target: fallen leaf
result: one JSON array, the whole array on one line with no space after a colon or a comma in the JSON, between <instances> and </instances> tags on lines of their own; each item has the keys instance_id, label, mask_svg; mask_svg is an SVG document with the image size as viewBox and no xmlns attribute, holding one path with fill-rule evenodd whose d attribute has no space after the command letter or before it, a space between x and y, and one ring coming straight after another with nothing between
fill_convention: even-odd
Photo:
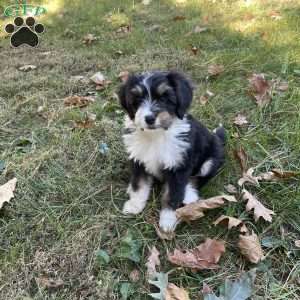
<instances>
[{"instance_id":1,"label":"fallen leaf","mask_svg":"<svg viewBox=\"0 0 300 300\"><path fill-rule=\"evenodd\" d=\"M207 284L204 282L203 283L203 287L201 292L203 293L201 294L205 294L203 295L213 293L213 291L211 287Z\"/></svg>"},{"instance_id":2,"label":"fallen leaf","mask_svg":"<svg viewBox=\"0 0 300 300\"><path fill-rule=\"evenodd\" d=\"M227 184L229 185L224 186L225 189L228 193L233 194L237 194L238 192L237 188L233 185L231 184Z\"/></svg>"},{"instance_id":3,"label":"fallen leaf","mask_svg":"<svg viewBox=\"0 0 300 300\"><path fill-rule=\"evenodd\" d=\"M253 168L249 168L245 173L244 171L242 178L241 177L238 181L238 185L241 186L245 184L247 182L252 184L256 186L259 186L259 180L261 180L261 176L253 176L254 170Z\"/></svg>"},{"instance_id":4,"label":"fallen leaf","mask_svg":"<svg viewBox=\"0 0 300 300\"><path fill-rule=\"evenodd\" d=\"M238 246L243 256L245 256L249 261L253 263L257 263L265 258L264 255L258 236L252 231L252 234L244 235L240 234L239 237Z\"/></svg>"},{"instance_id":5,"label":"fallen leaf","mask_svg":"<svg viewBox=\"0 0 300 300\"><path fill-rule=\"evenodd\" d=\"M49 278L45 276L41 276L43 277L36 278L37 283L44 288L52 289L56 289L61 287L65 284L64 283L62 279L57 279Z\"/></svg>"},{"instance_id":6,"label":"fallen leaf","mask_svg":"<svg viewBox=\"0 0 300 300\"><path fill-rule=\"evenodd\" d=\"M130 280L135 283L139 281L140 277L140 271L138 269L134 269L129 275Z\"/></svg>"},{"instance_id":7,"label":"fallen leaf","mask_svg":"<svg viewBox=\"0 0 300 300\"><path fill-rule=\"evenodd\" d=\"M83 37L83 44L90 45L95 41L97 40L97 37L93 34L89 33Z\"/></svg>"},{"instance_id":8,"label":"fallen leaf","mask_svg":"<svg viewBox=\"0 0 300 300\"><path fill-rule=\"evenodd\" d=\"M198 51L198 47L194 46L193 47L192 45L191 50L194 55L197 55Z\"/></svg>"},{"instance_id":9,"label":"fallen leaf","mask_svg":"<svg viewBox=\"0 0 300 300\"><path fill-rule=\"evenodd\" d=\"M92 76L90 78L91 81L96 84L96 90L101 90L105 88L108 85L112 83L112 81L108 80L107 81L105 77L101 72L97 72Z\"/></svg>"},{"instance_id":10,"label":"fallen leaf","mask_svg":"<svg viewBox=\"0 0 300 300\"><path fill-rule=\"evenodd\" d=\"M83 121L75 121L74 124L73 128L77 128L86 129L93 127L95 125L96 115L96 114L88 113Z\"/></svg>"},{"instance_id":11,"label":"fallen leaf","mask_svg":"<svg viewBox=\"0 0 300 300\"><path fill-rule=\"evenodd\" d=\"M14 191L16 187L17 180L18 179L14 178L3 184L5 185L0 186L0 209L2 208L4 203L6 202L10 202L10 201L14 196Z\"/></svg>"},{"instance_id":12,"label":"fallen leaf","mask_svg":"<svg viewBox=\"0 0 300 300\"><path fill-rule=\"evenodd\" d=\"M175 249L173 254L168 253L168 260L172 263L184 267L190 268L194 270L215 269L219 267L217 264L221 256L225 251L225 246L223 241L219 241L211 239L206 239L206 241L195 248L191 250L189 250L182 252L177 249Z\"/></svg>"},{"instance_id":13,"label":"fallen leaf","mask_svg":"<svg viewBox=\"0 0 300 300\"><path fill-rule=\"evenodd\" d=\"M182 288L177 287L175 284L169 283L167 287L165 296L165 300L190 300L189 296L186 290Z\"/></svg>"},{"instance_id":14,"label":"fallen leaf","mask_svg":"<svg viewBox=\"0 0 300 300\"><path fill-rule=\"evenodd\" d=\"M287 91L289 87L289 85L287 81L281 81L276 85L276 89L282 92Z\"/></svg>"},{"instance_id":15,"label":"fallen leaf","mask_svg":"<svg viewBox=\"0 0 300 300\"><path fill-rule=\"evenodd\" d=\"M74 95L72 96L66 97L64 100L64 105L68 107L81 107L79 108L85 107L90 104L90 103L95 101L96 100L92 97L86 96L82 96Z\"/></svg>"},{"instance_id":16,"label":"fallen leaf","mask_svg":"<svg viewBox=\"0 0 300 300\"><path fill-rule=\"evenodd\" d=\"M123 82L126 82L130 74L129 71L123 71L118 74L118 78Z\"/></svg>"},{"instance_id":17,"label":"fallen leaf","mask_svg":"<svg viewBox=\"0 0 300 300\"><path fill-rule=\"evenodd\" d=\"M198 25L194 27L196 28L193 29L193 33L201 33L207 31L207 27L202 27Z\"/></svg>"},{"instance_id":18,"label":"fallen leaf","mask_svg":"<svg viewBox=\"0 0 300 300\"><path fill-rule=\"evenodd\" d=\"M117 34L127 34L131 32L131 26L129 25L123 25L119 27L116 31Z\"/></svg>"},{"instance_id":19,"label":"fallen leaf","mask_svg":"<svg viewBox=\"0 0 300 300\"><path fill-rule=\"evenodd\" d=\"M165 300L165 296L168 285L168 274L160 272L156 274L156 280L148 280L149 283L155 286L159 289L159 293L154 293L148 295L152 297L152 298L161 300Z\"/></svg>"},{"instance_id":20,"label":"fallen leaf","mask_svg":"<svg viewBox=\"0 0 300 300\"><path fill-rule=\"evenodd\" d=\"M294 177L300 174L300 172L294 171L289 171L277 169L272 169L271 171L274 175L276 177L280 179L288 179L292 177Z\"/></svg>"},{"instance_id":21,"label":"fallen leaf","mask_svg":"<svg viewBox=\"0 0 300 300\"><path fill-rule=\"evenodd\" d=\"M243 196L243 199L248 201L246 207L246 211L248 212L254 209L254 218L256 222L258 221L260 217L269 222L273 221L272 220L272 215L275 215L274 211L271 210L266 208L255 196L250 193L245 189L244 188L242 192Z\"/></svg>"},{"instance_id":22,"label":"fallen leaf","mask_svg":"<svg viewBox=\"0 0 300 300\"><path fill-rule=\"evenodd\" d=\"M271 98L271 89L272 87L269 81L265 79L265 78L264 74L257 74L253 73L248 79L248 80L250 84L250 92L256 101L256 104L260 107L262 107L266 105L270 102Z\"/></svg>"},{"instance_id":23,"label":"fallen leaf","mask_svg":"<svg viewBox=\"0 0 300 300\"><path fill-rule=\"evenodd\" d=\"M233 196L226 195L222 195L220 196L213 197L205 200L198 200L197 202L191 203L180 208L176 210L176 214L177 218L182 220L185 221L189 221L198 219L204 216L204 211L211 209L217 208L223 206L226 200L230 202L237 202L236 198Z\"/></svg>"},{"instance_id":24,"label":"fallen leaf","mask_svg":"<svg viewBox=\"0 0 300 300\"><path fill-rule=\"evenodd\" d=\"M155 246L153 246L150 252L150 254L145 265L146 265L147 269L147 277L150 279L154 279L156 275L157 271L156 270L156 266L160 266L160 262L159 257L160 253L159 252Z\"/></svg>"},{"instance_id":25,"label":"fallen leaf","mask_svg":"<svg viewBox=\"0 0 300 300\"><path fill-rule=\"evenodd\" d=\"M186 17L182 15L178 15L174 17L173 20L174 21L182 21L186 19Z\"/></svg>"},{"instance_id":26,"label":"fallen leaf","mask_svg":"<svg viewBox=\"0 0 300 300\"><path fill-rule=\"evenodd\" d=\"M208 96L204 95L200 96L200 99L199 100L200 104L205 105L208 101L209 100Z\"/></svg>"},{"instance_id":27,"label":"fallen leaf","mask_svg":"<svg viewBox=\"0 0 300 300\"><path fill-rule=\"evenodd\" d=\"M208 74L211 76L216 76L222 73L225 69L223 65L213 64L208 66Z\"/></svg>"},{"instance_id":28,"label":"fallen leaf","mask_svg":"<svg viewBox=\"0 0 300 300\"><path fill-rule=\"evenodd\" d=\"M18 68L20 69L18 70L26 72L33 70L34 70L38 67L34 65L25 65Z\"/></svg>"},{"instance_id":29,"label":"fallen leaf","mask_svg":"<svg viewBox=\"0 0 300 300\"><path fill-rule=\"evenodd\" d=\"M236 125L241 126L249 123L248 122L248 121L246 116L242 114L239 113L239 115L238 113L234 119L234 122L232 122Z\"/></svg>"},{"instance_id":30,"label":"fallen leaf","mask_svg":"<svg viewBox=\"0 0 300 300\"><path fill-rule=\"evenodd\" d=\"M278 20L282 19L282 17L279 11L273 10L270 12L269 12L268 16L269 16L273 19L277 21Z\"/></svg>"},{"instance_id":31,"label":"fallen leaf","mask_svg":"<svg viewBox=\"0 0 300 300\"><path fill-rule=\"evenodd\" d=\"M224 215L222 215L215 221L213 223L215 226L219 224L222 224L228 226L228 229L232 229L233 227L237 227L242 224L244 223L239 219L232 217Z\"/></svg>"},{"instance_id":32,"label":"fallen leaf","mask_svg":"<svg viewBox=\"0 0 300 300\"><path fill-rule=\"evenodd\" d=\"M300 240L295 240L295 246L298 248L300 248Z\"/></svg>"},{"instance_id":33,"label":"fallen leaf","mask_svg":"<svg viewBox=\"0 0 300 300\"><path fill-rule=\"evenodd\" d=\"M248 158L246 153L243 147L241 146L240 145L239 149L234 150L234 155L235 157L238 161L240 165L242 172L242 173L246 172L247 168L247 162Z\"/></svg>"}]
</instances>

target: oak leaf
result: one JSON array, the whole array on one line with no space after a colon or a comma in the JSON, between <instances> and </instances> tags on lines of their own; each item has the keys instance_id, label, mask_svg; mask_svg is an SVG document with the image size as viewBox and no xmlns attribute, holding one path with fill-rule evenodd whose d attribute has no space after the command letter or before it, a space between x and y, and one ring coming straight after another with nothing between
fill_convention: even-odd
<instances>
[{"instance_id":1,"label":"oak leaf","mask_svg":"<svg viewBox=\"0 0 300 300\"><path fill-rule=\"evenodd\" d=\"M237 189L234 185L230 184L227 184L229 185L224 186L225 190L229 193L231 194L235 194L239 192L238 191Z\"/></svg>"},{"instance_id":2,"label":"oak leaf","mask_svg":"<svg viewBox=\"0 0 300 300\"><path fill-rule=\"evenodd\" d=\"M5 202L10 202L10 201L14 196L14 191L16 187L17 180L18 179L14 178L3 184L5 185L0 186L0 210Z\"/></svg>"},{"instance_id":3,"label":"oak leaf","mask_svg":"<svg viewBox=\"0 0 300 300\"><path fill-rule=\"evenodd\" d=\"M95 101L96 100L92 97L87 96L83 96L73 95L74 96L69 96L65 98L64 99L64 105L68 107L80 107L80 108L88 106L91 103Z\"/></svg>"},{"instance_id":4,"label":"oak leaf","mask_svg":"<svg viewBox=\"0 0 300 300\"><path fill-rule=\"evenodd\" d=\"M222 224L228 226L228 229L232 229L233 227L237 227L242 224L243 224L242 220L241 220L237 218L232 217L224 215L223 215L213 222L213 223L215 226L219 224Z\"/></svg>"},{"instance_id":5,"label":"oak leaf","mask_svg":"<svg viewBox=\"0 0 300 300\"><path fill-rule=\"evenodd\" d=\"M271 98L271 91L272 87L271 83L267 80L265 78L264 74L257 74L253 73L248 79L248 80L250 84L250 92L252 96L253 96L255 100L257 105L260 107L262 107L266 105L270 102Z\"/></svg>"},{"instance_id":6,"label":"oak leaf","mask_svg":"<svg viewBox=\"0 0 300 300\"><path fill-rule=\"evenodd\" d=\"M159 252L155 246L153 246L150 252L150 254L145 265L146 265L147 269L147 277L150 279L154 279L156 275L157 272L156 267L159 266L160 266L160 261L159 257L160 253Z\"/></svg>"},{"instance_id":7,"label":"oak leaf","mask_svg":"<svg viewBox=\"0 0 300 300\"><path fill-rule=\"evenodd\" d=\"M186 290L182 288L177 287L175 284L171 283L169 283L167 287L165 296L165 300L190 300L189 296Z\"/></svg>"},{"instance_id":8,"label":"oak leaf","mask_svg":"<svg viewBox=\"0 0 300 300\"><path fill-rule=\"evenodd\" d=\"M241 177L238 181L238 185L241 186L248 182L256 186L259 186L259 180L263 179L262 178L261 176L255 176L253 175L254 171L254 168L250 168L245 172L243 172L243 177Z\"/></svg>"},{"instance_id":9,"label":"oak leaf","mask_svg":"<svg viewBox=\"0 0 300 300\"><path fill-rule=\"evenodd\" d=\"M240 165L243 174L247 169L247 165L248 157L243 147L241 146L240 145L239 149L234 150L234 155L235 157L238 161Z\"/></svg>"},{"instance_id":10,"label":"oak leaf","mask_svg":"<svg viewBox=\"0 0 300 300\"><path fill-rule=\"evenodd\" d=\"M236 198L234 196L226 195L222 195L203 200L199 200L196 202L188 204L183 207L176 210L176 215L178 219L180 219L184 221L189 221L198 219L204 216L204 211L220 207L224 205L226 200L230 202L237 202Z\"/></svg>"},{"instance_id":11,"label":"oak leaf","mask_svg":"<svg viewBox=\"0 0 300 300\"><path fill-rule=\"evenodd\" d=\"M257 198L245 189L244 188L242 192L243 194L243 199L248 201L246 207L246 211L250 212L253 208L254 210L254 218L256 222L258 221L260 217L269 222L273 221L272 220L272 215L276 214L271 210L266 208Z\"/></svg>"},{"instance_id":12,"label":"oak leaf","mask_svg":"<svg viewBox=\"0 0 300 300\"><path fill-rule=\"evenodd\" d=\"M206 241L195 248L194 249L183 252L177 249L175 249L173 254L168 253L168 260L172 263L184 267L190 268L194 270L215 269L219 267L217 264L221 256L225 251L225 246L223 241L219 241L212 239L206 239Z\"/></svg>"},{"instance_id":13,"label":"oak leaf","mask_svg":"<svg viewBox=\"0 0 300 300\"><path fill-rule=\"evenodd\" d=\"M264 255L258 236L253 232L251 233L253 234L239 235L238 247L239 247L241 252L249 261L253 263L257 263L265 258Z\"/></svg>"}]
</instances>

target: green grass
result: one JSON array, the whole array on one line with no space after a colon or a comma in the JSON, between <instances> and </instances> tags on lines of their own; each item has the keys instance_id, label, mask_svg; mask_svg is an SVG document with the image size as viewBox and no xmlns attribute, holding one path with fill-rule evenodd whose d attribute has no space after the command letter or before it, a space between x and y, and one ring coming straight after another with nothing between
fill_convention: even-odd
<instances>
[{"instance_id":1,"label":"green grass","mask_svg":"<svg viewBox=\"0 0 300 300\"><path fill-rule=\"evenodd\" d=\"M197 89L191 113L211 129L222 121L228 132L227 158L224 170L201 192L205 198L224 192L224 185L235 184L241 175L232 150L241 144L249 155L249 166L259 166L257 171L265 171L275 167L300 171L300 99L299 78L293 70L300 70L299 18L300 8L298 1L174 1L152 1L148 7L137 1L77 1L52 1L49 13L40 20L47 26L38 49L10 49L8 40L2 32L0 36L0 160L5 162L6 168L0 175L0 184L15 176L19 179L15 198L0 211L0 299L121 299L120 290L121 284L129 282L134 299L147 299L151 288L145 279L145 263L149 247L156 245L161 252L162 272L172 271L169 281L186 288L193 299L200 299L199 292L204 281L217 289L224 281L225 277L234 278L243 271L254 267L242 258L236 246L236 234L211 224L221 213L240 217L263 239L281 240L279 245L264 249L267 255L266 260L259 264L254 299L298 299L300 294L299 283L299 255L293 242L300 238L300 195L299 184L296 180L274 183L262 183L259 188L249 187L267 207L276 211L273 223L253 223L253 215L246 213L243 202L210 212L206 217L192 224L178 227L176 239L172 241L160 241L151 222L159 217L159 189L155 190L144 213L134 218L124 217L119 211L127 197L125 192L130 173L121 139L123 113L113 95L120 83L117 75L123 70L138 71L153 69L178 69L187 73L194 81ZM227 240L227 250L220 262L220 269L195 273L172 266L166 261L166 253L176 247L184 249L194 247L207 237ZM248 94L248 76L254 72L267 74L269 78L280 78L289 82L289 91L274 96L269 106L260 110ZM96 102L83 109L65 109L62 98L74 94L86 95L96 89L91 85L74 83L70 76L81 75L89 77L98 71L103 72L113 83L105 90L97 93ZM121 241L130 229L141 244L139 264L118 256ZM72 121L84 118L86 112L97 114L96 127L84 130L72 130ZM53 291L43 289L36 281L43 276L62 279L65 286ZM207 66L213 62L225 65L225 72L216 78L207 78ZM251 124L240 130L231 123L237 112L245 113ZM124 37L117 35L114 31L125 22L130 23L132 31ZM109 264L100 264L96 254L99 249L106 251L110 257ZM99 38L90 46L82 45L82 37L91 32ZM204 107L198 101L207 88L215 94ZM18 71L18 67L26 64L35 64L38 68L27 73ZM137 283L130 282L129 274L134 269L140 270L140 278ZM187 35L197 24L209 29L202 33ZM109 153L103 156L99 150L100 141L109 144ZM278 21L270 17L271 11L279 11L282 18ZM173 17L184 14L185 20L174 22ZM193 45L199 49L195 56L190 49ZM31 140L26 145L19 145L22 139ZM152 25L160 25L159 30L151 30ZM8 1L0 1L0 6L5 7ZM239 139L233 137L234 132L239 132ZM38 113L39 106L43 106L43 113ZM0 22L4 24L8 21L1 17ZM52 52L45 57L46 50Z\"/></svg>"}]
</instances>

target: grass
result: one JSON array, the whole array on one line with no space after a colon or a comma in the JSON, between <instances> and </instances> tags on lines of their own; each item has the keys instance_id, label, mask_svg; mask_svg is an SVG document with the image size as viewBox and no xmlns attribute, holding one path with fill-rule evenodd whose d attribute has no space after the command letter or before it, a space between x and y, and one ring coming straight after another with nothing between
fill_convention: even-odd
<instances>
[{"instance_id":1,"label":"grass","mask_svg":"<svg viewBox=\"0 0 300 300\"><path fill-rule=\"evenodd\" d=\"M298 1L198 1L154 0L147 7L139 1L77 1L44 1L50 8L49 13L39 20L47 26L38 49L10 49L8 40L2 32L0 39L1 80L0 85L0 159L6 166L0 176L0 184L15 176L18 180L15 198L0 211L0 299L121 299L120 289L127 282L133 299L149 299L151 288L145 279L145 264L149 247L156 245L161 252L162 272L172 271L169 277L170 282L186 287L193 299L200 299L199 292L204 281L216 289L221 285L226 277L235 278L243 271L254 267L241 256L236 246L236 235L221 227L215 227L211 224L219 215L224 214L242 218L264 241L270 240L268 247L264 247L266 259L257 266L258 272L253 299L299 299L299 254L293 242L300 238L300 196L299 183L293 180L275 183L262 183L259 188L249 187L267 207L277 212L272 223L254 223L252 215L245 212L245 206L243 202L210 212L206 217L190 225L180 225L174 241L162 241L157 237L152 222L158 218L159 204L159 190L155 190L145 212L134 218L124 217L119 211L127 197L125 192L130 173L121 139L123 113L113 95L120 82L117 76L121 70L140 71L152 69L179 69L189 74L196 86L196 93L192 110L193 114L211 129L222 121L228 132L227 159L224 169L201 193L206 198L223 192L226 184L235 184L241 175L232 151L241 144L249 155L249 166L258 166L256 171L265 171L275 167L300 171L300 104L299 74L296 70L300 70L299 18L300 6ZM207 237L227 240L227 251L220 263L220 269L195 273L171 266L165 258L167 253L176 247L184 249L194 247ZM274 95L270 106L259 109L247 93L248 85L247 77L254 72L267 74L268 78L280 78L289 82L289 91ZM96 102L83 109L68 109L63 106L62 98L74 94L86 95L96 90L92 85L71 81L72 76L81 75L89 77L98 71L102 72L113 82L104 90L96 93ZM117 254L129 230L140 243L140 262L135 263ZM97 115L96 126L90 129L72 130L72 121L83 119L87 111ZM64 286L56 289L44 289L38 280L43 277L64 280ZM218 63L225 65L225 72L215 78L207 78L207 65ZM232 121L237 112L245 113L251 124L239 130ZM205 106L199 105L199 98L208 89L215 94ZM88 32L98 36L98 40L88 47L81 40ZM133 31L123 36L115 33L122 24L130 24ZM19 71L17 67L33 63L38 69L26 73ZM207 32L188 34L196 25L208 27ZM98 250L104 250L110 257L110 263L102 262ZM109 151L105 156L99 152L100 142L108 144ZM137 269L140 274L137 282L132 282L128 274ZM173 21L174 16L185 15L185 20ZM199 49L195 56L191 50L192 45ZM282 17L274 20L275 11ZM2 7L7 6L7 1L0 1ZM241 138L233 138L237 131ZM8 21L1 18L2 25Z\"/></svg>"}]
</instances>

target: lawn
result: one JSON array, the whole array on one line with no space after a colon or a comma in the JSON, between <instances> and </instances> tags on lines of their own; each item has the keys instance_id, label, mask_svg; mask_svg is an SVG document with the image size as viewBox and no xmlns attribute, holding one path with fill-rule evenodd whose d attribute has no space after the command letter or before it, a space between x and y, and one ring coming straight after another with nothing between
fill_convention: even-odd
<instances>
[{"instance_id":1,"label":"lawn","mask_svg":"<svg viewBox=\"0 0 300 300\"><path fill-rule=\"evenodd\" d=\"M269 171L273 168L300 171L300 5L298 0L249 0L245 1L153 0L147 5L135 0L85 1L51 0L41 1L48 9L48 13L38 19L46 28L38 48L10 48L8 36L0 30L0 186L15 176L18 181L14 198L0 210L0 300L91 299L126 299L128 289L128 299L152 299L147 295L155 290L147 281L145 265L150 248L155 245L160 252L161 271L169 273L169 281L188 290L191 299L202 299L200 292L204 282L217 291L226 278L235 279L244 271L257 268L253 299L300 299L300 254L294 242L300 239L300 194L299 181L295 179L273 182L261 182L259 187L247 185L247 189L257 196L264 205L276 213L271 224L262 220L256 223L251 212L246 212L237 182L241 175L239 164L234 156L234 150L242 145L248 156L248 166L254 167L256 173ZM152 69L178 69L188 74L195 84L195 94L191 113L211 130L222 122L228 132L225 168L200 192L203 199L225 193L224 185L233 184L239 189L238 202L211 211L198 221L180 225L173 240L161 240L157 235L153 224L158 221L160 190L155 188L145 211L137 217L122 216L121 208L127 198L126 190L130 173L121 137L123 114L114 94L121 82L117 75L122 71L139 72ZM203 242L207 238L226 240L226 251L220 260L218 269L195 272L174 266L167 261L167 253L176 249L190 249ZM237 233L211 223L222 214L240 218L259 236L266 258L256 265L247 261L237 249ZM288 81L288 89L282 92L274 91L270 103L264 107L258 107L249 93L248 77L254 73L264 73L268 80ZM96 100L85 108L65 108L63 99L71 95L93 96ZM97 92L94 85L75 76L88 78L100 70L111 83ZM83 120L91 113L97 116L92 128L74 128L74 122ZM208 76L208 65L219 64L224 65L224 72L216 76ZM245 114L249 122L244 126L235 126L233 120L237 113ZM141 247L134 255L136 262L127 257L128 246L123 243L131 237L130 247ZM98 38L89 45L84 44L82 40L89 32ZM199 99L209 90L213 94L204 106ZM18 70L23 65L35 65L37 69L26 72ZM0 17L1 27L12 19ZM6 7L10 1L0 0L0 8ZM196 25L205 28L204 32L194 32Z\"/></svg>"}]
</instances>

